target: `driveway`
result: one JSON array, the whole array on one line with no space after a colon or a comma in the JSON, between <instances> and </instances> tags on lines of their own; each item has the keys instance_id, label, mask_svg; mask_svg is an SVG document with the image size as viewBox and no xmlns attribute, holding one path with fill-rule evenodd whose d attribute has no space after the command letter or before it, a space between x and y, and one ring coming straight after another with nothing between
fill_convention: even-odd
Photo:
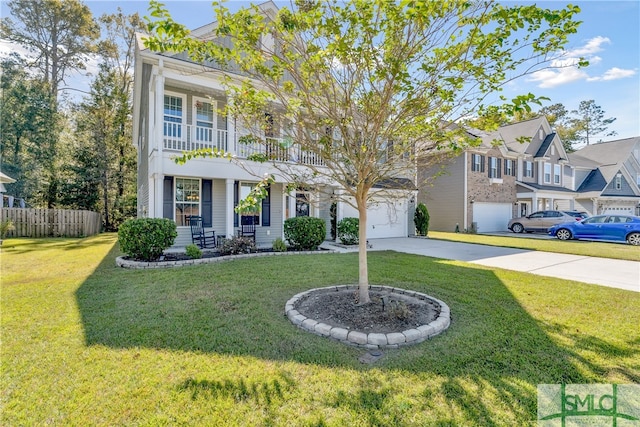
<instances>
[{"instance_id":1,"label":"driveway","mask_svg":"<svg viewBox=\"0 0 640 427\"><path fill-rule=\"evenodd\" d=\"M419 238L388 238L386 239L371 239L372 250L389 250L446 259L463 261L486 266L518 271L622 289L640 292L640 262L535 251L446 241L442 240Z\"/></svg>"}]
</instances>

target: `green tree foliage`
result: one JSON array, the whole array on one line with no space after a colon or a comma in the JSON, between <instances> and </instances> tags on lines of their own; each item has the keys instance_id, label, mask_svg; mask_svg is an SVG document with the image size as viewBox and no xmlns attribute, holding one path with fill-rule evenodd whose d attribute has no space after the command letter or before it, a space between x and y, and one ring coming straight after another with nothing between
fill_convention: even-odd
<instances>
[{"instance_id":1,"label":"green tree foliage","mask_svg":"<svg viewBox=\"0 0 640 427\"><path fill-rule=\"evenodd\" d=\"M14 19L8 18L1 19L0 34L2 38L12 41L26 48L32 55L33 60L31 65L39 70L44 80L49 86L52 96L57 96L59 86L70 73L75 70L84 70L90 54L95 53L97 46L96 42L100 35L99 28L88 7L78 0L11 0L7 4Z\"/></svg>"},{"instance_id":2,"label":"green tree foliage","mask_svg":"<svg viewBox=\"0 0 640 427\"><path fill-rule=\"evenodd\" d=\"M414 215L414 222L418 236L427 236L428 232L430 217L428 210L425 204L419 203L416 208Z\"/></svg>"},{"instance_id":3,"label":"green tree foliage","mask_svg":"<svg viewBox=\"0 0 640 427\"><path fill-rule=\"evenodd\" d=\"M71 152L73 153L66 167L64 201L69 206L102 212L106 230L115 230L125 219L136 216L136 151L131 143L132 89L133 77L131 71L133 63L135 32L143 28L138 15L124 16L120 10L116 14L101 16L100 21L104 25L107 36L101 43L102 62L99 67L99 72L92 83L90 93L75 111L75 129Z\"/></svg>"},{"instance_id":4,"label":"green tree foliage","mask_svg":"<svg viewBox=\"0 0 640 427\"><path fill-rule=\"evenodd\" d=\"M30 206L48 206L56 197L57 188L56 163L60 161L56 155L56 138L60 121L60 115L56 110L56 100L49 92L48 85L41 80L30 75L26 70L24 60L16 56L12 56L2 61L2 77L0 84L2 99L0 106L0 155L2 159L2 170L17 180L14 184L6 184L7 191L14 196L25 199Z\"/></svg>"},{"instance_id":5,"label":"green tree foliage","mask_svg":"<svg viewBox=\"0 0 640 427\"><path fill-rule=\"evenodd\" d=\"M578 116L570 120L571 124L576 133L576 139L580 142L589 145L593 137L600 134L605 133L604 136L613 136L618 133L614 131L607 132L608 126L616 120L616 118L605 118L605 113L600 106L596 105L595 100L581 101L577 110L573 110L572 114Z\"/></svg>"},{"instance_id":6,"label":"green tree foliage","mask_svg":"<svg viewBox=\"0 0 640 427\"><path fill-rule=\"evenodd\" d=\"M333 182L358 210L360 227L359 273L360 303L369 303L366 249L367 205L374 185L402 175L411 176L415 164L435 152L453 152L475 142L460 128L450 124L464 117L482 116L486 127L496 127L504 116L531 109L530 104L540 101L532 94L521 95L494 108L486 103L486 98L497 93L510 81L543 68L567 42L567 36L576 32L579 24L574 18L580 8L571 5L559 10L544 9L534 5L504 5L493 2L439 1L334 0L330 1L297 1L293 9L283 8L267 18L256 5L232 13L219 2L213 2L218 24L211 39L190 38L188 29L174 21L163 6L155 0L151 2L150 36L145 45L153 51L187 52L195 62L214 61L224 72L228 95L233 99L226 112L242 120L256 138L268 143L264 135L276 125L285 130L302 150L322 160L322 165L301 167L287 162L273 164L293 182L309 185L319 182Z\"/></svg>"}]
</instances>

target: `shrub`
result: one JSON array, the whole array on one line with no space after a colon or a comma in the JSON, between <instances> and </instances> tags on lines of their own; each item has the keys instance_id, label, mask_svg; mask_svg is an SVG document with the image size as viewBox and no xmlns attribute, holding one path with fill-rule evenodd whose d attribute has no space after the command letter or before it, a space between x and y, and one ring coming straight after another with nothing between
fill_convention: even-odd
<instances>
[{"instance_id":1,"label":"shrub","mask_svg":"<svg viewBox=\"0 0 640 427\"><path fill-rule=\"evenodd\" d=\"M177 236L176 223L170 219L158 218L139 218L126 220L119 228L118 237L122 251L132 258L145 261L154 261L158 259L166 249L172 246Z\"/></svg>"},{"instance_id":2,"label":"shrub","mask_svg":"<svg viewBox=\"0 0 640 427\"><path fill-rule=\"evenodd\" d=\"M257 250L255 243L253 239L248 237L235 236L230 239L225 239L221 248L221 255L232 255L245 254L253 252Z\"/></svg>"},{"instance_id":3,"label":"shrub","mask_svg":"<svg viewBox=\"0 0 640 427\"><path fill-rule=\"evenodd\" d=\"M315 250L325 240L326 232L326 225L324 219L309 217L293 217L284 221L284 230L285 238L292 247L297 250Z\"/></svg>"},{"instance_id":4,"label":"shrub","mask_svg":"<svg viewBox=\"0 0 640 427\"><path fill-rule=\"evenodd\" d=\"M277 239L273 241L272 248L274 252L286 252L287 248L285 243L281 238L277 238Z\"/></svg>"},{"instance_id":5,"label":"shrub","mask_svg":"<svg viewBox=\"0 0 640 427\"><path fill-rule=\"evenodd\" d=\"M414 216L414 221L416 229L418 235L422 236L426 236L428 234L428 230L430 217L428 210L425 204L419 203L416 208Z\"/></svg>"},{"instance_id":6,"label":"shrub","mask_svg":"<svg viewBox=\"0 0 640 427\"><path fill-rule=\"evenodd\" d=\"M338 237L343 244L348 245L357 245L359 242L359 219L352 217L347 217L340 220L337 224L337 233Z\"/></svg>"},{"instance_id":7,"label":"shrub","mask_svg":"<svg viewBox=\"0 0 640 427\"><path fill-rule=\"evenodd\" d=\"M186 249L186 254L189 258L194 259L198 259L202 258L202 252L198 246L194 244L191 244L186 246L185 251Z\"/></svg>"},{"instance_id":8,"label":"shrub","mask_svg":"<svg viewBox=\"0 0 640 427\"><path fill-rule=\"evenodd\" d=\"M9 231L11 231L15 229L14 225L12 220L8 219L0 221L0 240L1 240L5 239Z\"/></svg>"}]
</instances>

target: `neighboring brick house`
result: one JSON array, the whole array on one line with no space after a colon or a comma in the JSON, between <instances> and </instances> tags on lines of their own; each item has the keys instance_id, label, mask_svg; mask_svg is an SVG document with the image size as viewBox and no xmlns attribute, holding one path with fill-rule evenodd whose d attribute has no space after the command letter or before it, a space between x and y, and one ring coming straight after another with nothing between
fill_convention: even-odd
<instances>
[{"instance_id":1,"label":"neighboring brick house","mask_svg":"<svg viewBox=\"0 0 640 427\"><path fill-rule=\"evenodd\" d=\"M448 163L418 170L419 182L425 182L429 177L437 176L431 183L420 187L418 201L426 204L430 213L430 229L439 231L470 230L475 228L477 232L506 231L508 221L515 216L525 215L537 210L558 208L573 209L573 194L574 176L572 168L567 165L567 155L557 134L553 132L546 118L542 117L505 126L492 133L476 133L482 144L468 149Z\"/></svg>"}]
</instances>

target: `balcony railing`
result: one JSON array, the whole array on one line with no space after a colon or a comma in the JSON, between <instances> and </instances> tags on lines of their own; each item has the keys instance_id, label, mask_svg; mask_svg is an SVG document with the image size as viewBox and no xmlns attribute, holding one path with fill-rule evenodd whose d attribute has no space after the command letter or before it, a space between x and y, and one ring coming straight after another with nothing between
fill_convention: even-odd
<instances>
[{"instance_id":1,"label":"balcony railing","mask_svg":"<svg viewBox=\"0 0 640 427\"><path fill-rule=\"evenodd\" d=\"M188 151L205 148L217 149L242 158L247 158L253 155L263 155L271 161L292 162L318 166L324 165L324 161L319 154L304 150L297 144L286 143L285 138L267 138L265 143L261 141L251 142L241 142L236 138L232 138L232 143L230 144L228 131L199 126L185 125L180 123L164 122L164 128L163 149L173 151Z\"/></svg>"}]
</instances>

